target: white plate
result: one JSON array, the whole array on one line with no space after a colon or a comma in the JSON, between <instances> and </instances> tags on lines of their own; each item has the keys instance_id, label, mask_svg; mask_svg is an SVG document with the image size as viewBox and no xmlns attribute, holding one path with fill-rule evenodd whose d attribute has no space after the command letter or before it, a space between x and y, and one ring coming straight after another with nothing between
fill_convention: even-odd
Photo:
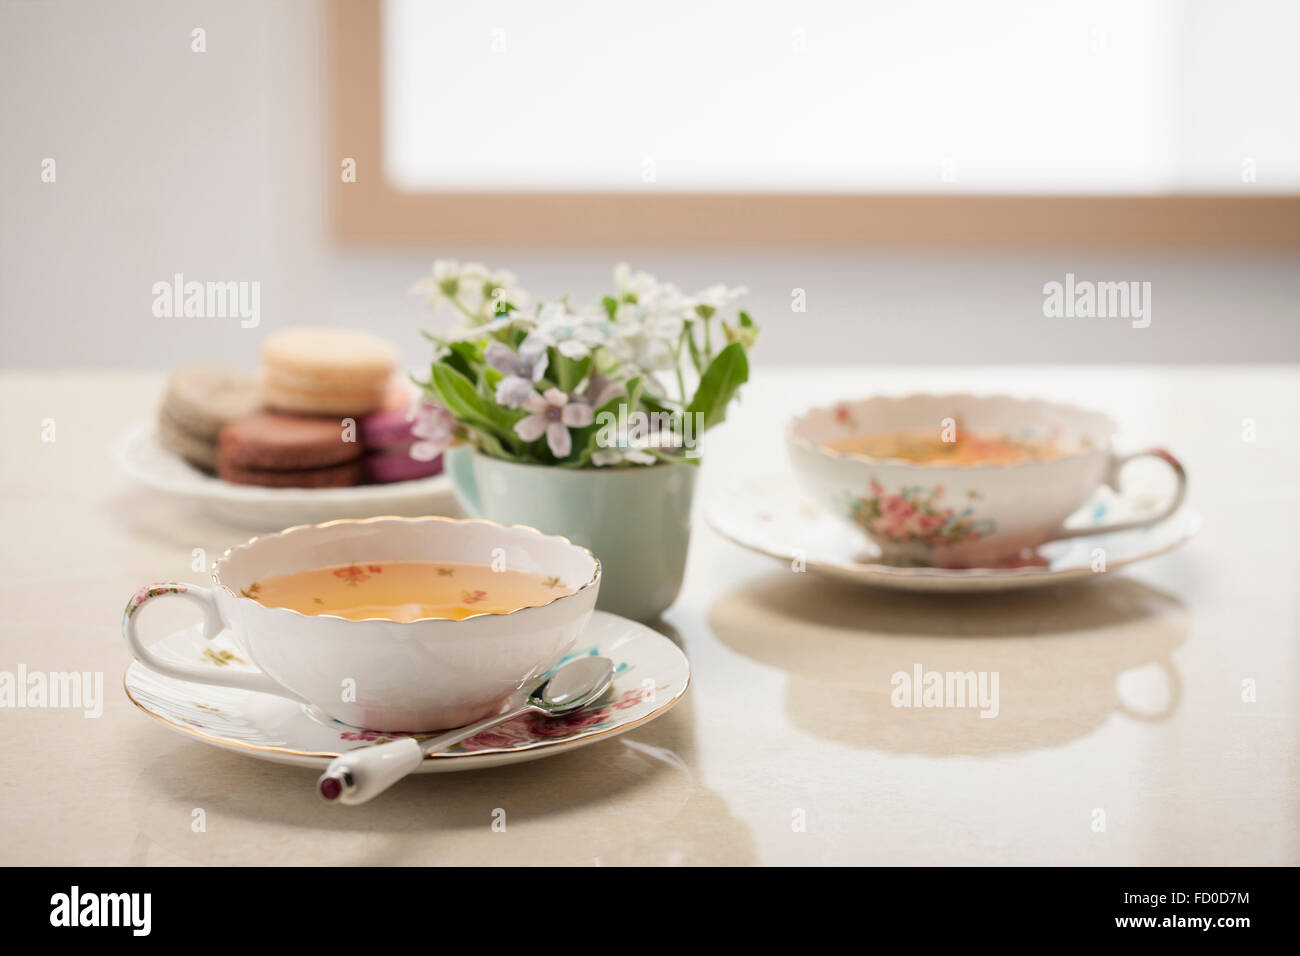
<instances>
[{"instance_id":1,"label":"white plate","mask_svg":"<svg viewBox=\"0 0 1300 956\"><path fill-rule=\"evenodd\" d=\"M805 503L789 478L771 476L736 486L710 502L705 515L710 526L724 537L744 547L819 574L872 586L915 591L986 591L1021 589L1098 576L1094 566L1100 548L1106 572L1166 553L1190 539L1202 525L1198 514L1186 507L1161 524L1148 528L1049 543L1037 549L1034 565L1003 568L948 569L894 566L872 563L881 553L868 537L844 521ZM1126 502L1104 489L1069 522L1071 526L1104 523L1128 515Z\"/></svg>"},{"instance_id":2,"label":"white plate","mask_svg":"<svg viewBox=\"0 0 1300 956\"><path fill-rule=\"evenodd\" d=\"M647 626L598 610L566 660L585 655L607 656L617 667L614 685L602 704L572 716L552 719L527 714L426 759L416 772L427 773L478 769L550 756L621 734L666 713L685 693L689 683L689 665L683 652L670 640ZM340 753L403 736L360 730L333 720L302 704L269 694L188 682L157 674L136 661L128 667L124 680L125 693L137 707L172 729L206 743L268 761L322 769ZM187 663L203 662L234 670L252 668L228 634L205 642L197 625L172 634L151 646L160 656Z\"/></svg>"},{"instance_id":3,"label":"white plate","mask_svg":"<svg viewBox=\"0 0 1300 956\"><path fill-rule=\"evenodd\" d=\"M241 527L269 530L342 518L364 518L384 515L415 516L427 514L457 514L449 478L442 474L408 481L338 488L268 488L230 483L196 468L158 443L155 427L149 422L135 425L110 446L109 453L120 469L131 478L154 490L195 500L214 516Z\"/></svg>"}]
</instances>

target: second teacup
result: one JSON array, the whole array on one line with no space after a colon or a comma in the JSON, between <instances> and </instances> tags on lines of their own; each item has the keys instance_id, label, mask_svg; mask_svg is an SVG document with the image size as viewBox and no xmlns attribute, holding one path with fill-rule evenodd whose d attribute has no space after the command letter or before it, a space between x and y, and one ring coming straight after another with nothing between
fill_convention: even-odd
<instances>
[{"instance_id":1,"label":"second teacup","mask_svg":"<svg viewBox=\"0 0 1300 956\"><path fill-rule=\"evenodd\" d=\"M885 562L956 568L997 566L1046 541L1143 527L1163 520L1178 509L1186 493L1186 472L1179 461L1160 447L1120 456L1110 448L1116 424L1104 415L1074 406L1002 396L914 395L901 398L880 397L815 409L795 419L788 432L788 446L796 477L815 503L865 531L881 549ZM1118 490L1119 472L1127 462L1144 455L1158 458L1173 470L1177 486L1170 502L1147 517L1083 529L1067 528L1063 524L1103 483ZM854 436L868 438L894 435L933 435L935 442L957 441L964 435L996 436L985 443L996 449L1000 435L1008 446L1042 450L1041 454L990 456L989 460L916 454L913 461L877 451L899 442L865 440L860 444L875 454L850 450Z\"/></svg>"}]
</instances>

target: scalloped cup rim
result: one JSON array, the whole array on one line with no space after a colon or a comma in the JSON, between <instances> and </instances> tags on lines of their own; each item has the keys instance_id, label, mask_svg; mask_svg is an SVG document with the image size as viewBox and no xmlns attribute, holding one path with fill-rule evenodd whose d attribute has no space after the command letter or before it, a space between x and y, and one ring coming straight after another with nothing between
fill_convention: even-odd
<instances>
[{"instance_id":1,"label":"scalloped cup rim","mask_svg":"<svg viewBox=\"0 0 1300 956\"><path fill-rule=\"evenodd\" d=\"M830 459L907 469L930 475L945 471L968 473L1051 467L1067 460L1107 453L1109 443L1118 429L1116 422L1108 415L1071 403L1019 397L1001 393L980 395L973 393L918 393L899 396L877 396L822 405L808 409L791 419L786 430L787 442L806 451ZM1008 463L987 463L964 465L919 463L899 458L879 458L859 453L841 452L828 449L824 444L807 436L801 431L817 416L833 416L836 409L862 407L870 405L897 405L926 400L943 400L956 402L1004 402L1026 409L1050 409L1081 417L1103 428L1107 444L1067 452L1049 459Z\"/></svg>"},{"instance_id":2,"label":"scalloped cup rim","mask_svg":"<svg viewBox=\"0 0 1300 956\"><path fill-rule=\"evenodd\" d=\"M411 516L385 515L366 518L341 518L319 523L295 525L278 531L255 535L244 542L227 548L214 563L211 572L212 583L236 601L249 601L265 612L310 620L332 620L358 625L379 623L391 625L439 624L460 625L483 619L500 619L530 611L539 611L576 596L598 584L601 576L601 562L589 549L560 534L549 534L530 526L518 524L507 525L481 518L456 518L439 515ZM289 537L334 526L374 524L385 522L415 523L436 522L459 526L474 524L505 530L522 532L541 539L548 539L585 553L592 563L592 576L573 591L558 595L544 604L524 606L507 612L479 612L460 619L424 617L402 622L383 617L349 618L329 613L306 614L296 609L264 605L252 598L235 592L219 577L222 566L238 553L251 548L260 540Z\"/></svg>"}]
</instances>

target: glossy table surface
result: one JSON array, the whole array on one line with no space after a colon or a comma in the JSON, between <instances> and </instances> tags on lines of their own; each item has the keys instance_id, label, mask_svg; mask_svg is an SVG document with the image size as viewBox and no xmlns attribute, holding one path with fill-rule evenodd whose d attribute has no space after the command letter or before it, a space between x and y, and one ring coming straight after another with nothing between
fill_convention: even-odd
<instances>
[{"instance_id":1,"label":"glossy table surface","mask_svg":"<svg viewBox=\"0 0 1300 956\"><path fill-rule=\"evenodd\" d=\"M1300 581L1300 367L1045 367L863 368L758 368L729 420L707 440L686 584L659 627L685 650L694 669L691 690L674 712L629 734L547 760L476 772L411 778L362 808L324 806L312 792L313 771L264 763L177 735L137 711L120 690L128 655L119 635L121 605L136 588L155 579L204 580L191 566L194 548L213 555L250 534L214 520L184 501L151 495L115 473L104 447L132 422L149 417L163 380L159 374L7 373L0 376L5 447L0 502L6 538L0 570L0 671L102 671L106 701L99 719L60 709L1 709L0 863L87 864L966 864L1300 864L1300 724L1297 592ZM731 482L786 469L781 436L786 418L809 405L877 393L967 390L1053 397L1105 409L1120 423L1120 447L1167 446L1187 462L1191 503L1206 519L1199 537L1172 554L1086 582L1020 593L941 595L890 593L821 580L722 540L699 517L705 500ZM919 665L928 670L997 672L1000 714L981 720L975 710L892 708L889 675ZM504 833L492 827L498 807L507 813ZM41 440L50 419L56 440Z\"/></svg>"}]
</instances>

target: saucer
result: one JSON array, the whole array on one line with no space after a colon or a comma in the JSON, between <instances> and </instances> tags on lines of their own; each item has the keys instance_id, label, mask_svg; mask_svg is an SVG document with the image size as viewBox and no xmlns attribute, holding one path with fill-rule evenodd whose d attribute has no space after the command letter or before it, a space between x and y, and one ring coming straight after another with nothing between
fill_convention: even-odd
<instances>
[{"instance_id":1,"label":"saucer","mask_svg":"<svg viewBox=\"0 0 1300 956\"><path fill-rule=\"evenodd\" d=\"M848 581L898 590L956 592L1024 589L1097 576L1093 568L1095 549L1103 549L1107 572L1169 552L1191 538L1200 528L1202 518L1186 506L1161 524L1137 530L1087 536L1044 544L1012 565L993 568L947 569L879 564L880 550L869 538L840 519L804 502L791 479L772 476L735 486L710 502L705 515L709 526L736 544L791 564L801 560L808 571ZM1096 525L1140 515L1142 507L1156 507L1154 502L1139 498L1136 506L1103 487L1068 523L1069 527Z\"/></svg>"},{"instance_id":2,"label":"saucer","mask_svg":"<svg viewBox=\"0 0 1300 956\"><path fill-rule=\"evenodd\" d=\"M160 444L153 423L138 423L112 443L108 453L127 476L154 490L195 500L213 516L241 527L263 530L327 521L342 516L360 518L388 515L412 516L455 512L450 481L444 474L398 482L337 488L274 488L235 484L202 472Z\"/></svg>"},{"instance_id":3,"label":"saucer","mask_svg":"<svg viewBox=\"0 0 1300 956\"><path fill-rule=\"evenodd\" d=\"M621 734L666 713L684 694L690 681L688 661L677 645L651 628L606 612L595 611L588 626L564 660L596 654L610 658L617 668L613 687L600 705L568 717L550 719L534 715L522 716L471 738L446 751L429 756L415 772L426 773L480 769L551 756ZM272 762L322 769L340 753L407 735L366 731L337 722L312 707L269 694L183 681L155 673L134 660L125 672L124 685L127 696L139 708L173 730L218 747ZM151 646L159 656L185 663L206 663L215 668L253 669L227 632L206 642L197 625L172 634ZM421 740L436 733L414 734Z\"/></svg>"}]
</instances>

